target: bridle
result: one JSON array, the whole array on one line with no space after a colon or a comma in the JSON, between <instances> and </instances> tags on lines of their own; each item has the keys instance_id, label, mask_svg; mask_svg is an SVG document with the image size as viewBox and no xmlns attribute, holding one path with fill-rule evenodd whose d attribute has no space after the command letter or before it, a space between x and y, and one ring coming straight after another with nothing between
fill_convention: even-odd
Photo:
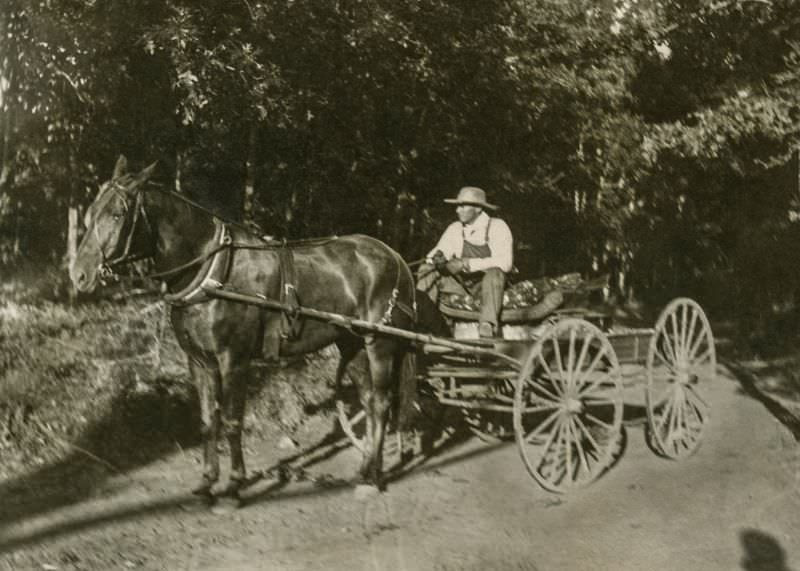
<instances>
[{"instance_id":1,"label":"bridle","mask_svg":"<svg viewBox=\"0 0 800 571\"><path fill-rule=\"evenodd\" d=\"M111 256L107 258L104 251L100 247L101 262L98 268L98 278L102 285L120 280L120 269L132 263L146 259L152 258L156 255L157 235L146 213L144 202L144 194L148 189L143 186L136 190L132 205L122 185L113 182L105 192L113 192L122 199L126 219L120 231L120 237L125 234L122 251L115 255L123 240L119 239ZM205 262L222 250L234 246L229 232L224 232L223 241L210 251L202 254L185 263L173 268L160 272L148 274L142 277L146 279L159 279L174 275ZM152 190L179 200L219 221L224 225L241 229L251 235L255 235L252 228L231 220L227 220L203 205L177 192L161 189L159 183L147 181ZM137 225L144 224L147 248L144 252L138 253L131 252L136 237ZM101 243L95 219L93 227L98 247ZM258 239L266 243L271 243L271 239L258 235ZM103 212L108 206L107 202L99 211ZM242 245L247 248L259 248L259 246Z\"/></svg>"},{"instance_id":2,"label":"bridle","mask_svg":"<svg viewBox=\"0 0 800 571\"><path fill-rule=\"evenodd\" d=\"M122 200L125 213L125 219L119 233L120 238L124 237L124 244L122 239L118 239L115 248L108 258L102 248L97 226L97 217L93 222L93 229L102 260L97 270L100 283L106 286L108 282L115 282L120 280L119 269L137 261L154 257L156 250L156 235L149 220L144 207L144 188L137 190L132 205L124 192L124 188L115 182L105 192L113 192ZM131 253L136 235L136 231L140 221L144 224L146 234L146 251L139 253ZM109 206L110 200L103 207L98 214L103 212ZM121 242L123 246L121 250L117 255Z\"/></svg>"}]
</instances>

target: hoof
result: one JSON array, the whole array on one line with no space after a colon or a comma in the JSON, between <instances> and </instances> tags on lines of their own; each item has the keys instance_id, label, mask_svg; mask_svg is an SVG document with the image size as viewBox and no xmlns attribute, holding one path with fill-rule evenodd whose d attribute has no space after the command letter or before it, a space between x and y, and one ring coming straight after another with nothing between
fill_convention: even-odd
<instances>
[{"instance_id":1,"label":"hoof","mask_svg":"<svg viewBox=\"0 0 800 571\"><path fill-rule=\"evenodd\" d=\"M206 512L215 505L216 499L211 495L197 495L195 501L188 501L180 503L180 509L189 513L197 513Z\"/></svg>"},{"instance_id":2,"label":"hoof","mask_svg":"<svg viewBox=\"0 0 800 571\"><path fill-rule=\"evenodd\" d=\"M213 490L213 495L218 498L229 498L238 499L240 491L243 486L243 482L238 480L229 480L225 486Z\"/></svg>"},{"instance_id":3,"label":"hoof","mask_svg":"<svg viewBox=\"0 0 800 571\"><path fill-rule=\"evenodd\" d=\"M203 482L191 490L191 493L197 496L204 498L213 498L212 489L213 483L204 480Z\"/></svg>"},{"instance_id":4,"label":"hoof","mask_svg":"<svg viewBox=\"0 0 800 571\"><path fill-rule=\"evenodd\" d=\"M354 494L357 500L366 500L376 496L381 492L378 487L371 484L360 483L355 486Z\"/></svg>"},{"instance_id":5,"label":"hoof","mask_svg":"<svg viewBox=\"0 0 800 571\"><path fill-rule=\"evenodd\" d=\"M234 496L217 497L215 502L210 511L215 515L225 515L233 513L243 507L244 502L238 495Z\"/></svg>"}]
</instances>

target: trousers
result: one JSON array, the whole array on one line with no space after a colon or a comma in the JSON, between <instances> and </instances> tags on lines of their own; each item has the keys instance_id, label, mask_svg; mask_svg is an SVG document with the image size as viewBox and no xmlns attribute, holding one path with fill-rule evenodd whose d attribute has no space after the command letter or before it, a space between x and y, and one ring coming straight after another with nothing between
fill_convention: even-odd
<instances>
[{"instance_id":1,"label":"trousers","mask_svg":"<svg viewBox=\"0 0 800 571\"><path fill-rule=\"evenodd\" d=\"M496 331L499 325L499 318L502 308L503 296L506 280L506 274L498 268L491 268L483 272L477 272L470 274L462 274L461 281L451 276L441 276L432 264L423 264L419 269L417 275L417 289L426 293L434 303L438 305L440 292L447 293L463 294L467 293L481 300L480 321L491 323Z\"/></svg>"}]
</instances>

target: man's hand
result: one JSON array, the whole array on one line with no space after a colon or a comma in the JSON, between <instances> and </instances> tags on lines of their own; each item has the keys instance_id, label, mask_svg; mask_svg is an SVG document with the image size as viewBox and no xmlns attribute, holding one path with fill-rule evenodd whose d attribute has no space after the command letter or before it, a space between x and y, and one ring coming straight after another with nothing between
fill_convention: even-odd
<instances>
[{"instance_id":1,"label":"man's hand","mask_svg":"<svg viewBox=\"0 0 800 571\"><path fill-rule=\"evenodd\" d=\"M459 274L464 271L465 267L465 262L460 258L454 258L446 263L445 268L447 275L455 275Z\"/></svg>"},{"instance_id":2,"label":"man's hand","mask_svg":"<svg viewBox=\"0 0 800 571\"><path fill-rule=\"evenodd\" d=\"M444 275L446 271L445 267L447 263L446 257L441 250L437 250L433 256L431 260L435 268L439 273Z\"/></svg>"}]
</instances>

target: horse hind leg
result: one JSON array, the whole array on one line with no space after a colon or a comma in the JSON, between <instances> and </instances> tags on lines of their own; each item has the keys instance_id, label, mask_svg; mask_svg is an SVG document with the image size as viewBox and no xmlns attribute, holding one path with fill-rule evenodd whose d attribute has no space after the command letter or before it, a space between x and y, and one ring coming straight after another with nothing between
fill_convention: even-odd
<instances>
[{"instance_id":1,"label":"horse hind leg","mask_svg":"<svg viewBox=\"0 0 800 571\"><path fill-rule=\"evenodd\" d=\"M394 363L394 340L369 337L365 341L370 373L363 379L360 394L361 402L366 414L366 423L363 455L359 475L362 482L373 485L383 490L382 471L384 439L391 406L392 386Z\"/></svg>"}]
</instances>

